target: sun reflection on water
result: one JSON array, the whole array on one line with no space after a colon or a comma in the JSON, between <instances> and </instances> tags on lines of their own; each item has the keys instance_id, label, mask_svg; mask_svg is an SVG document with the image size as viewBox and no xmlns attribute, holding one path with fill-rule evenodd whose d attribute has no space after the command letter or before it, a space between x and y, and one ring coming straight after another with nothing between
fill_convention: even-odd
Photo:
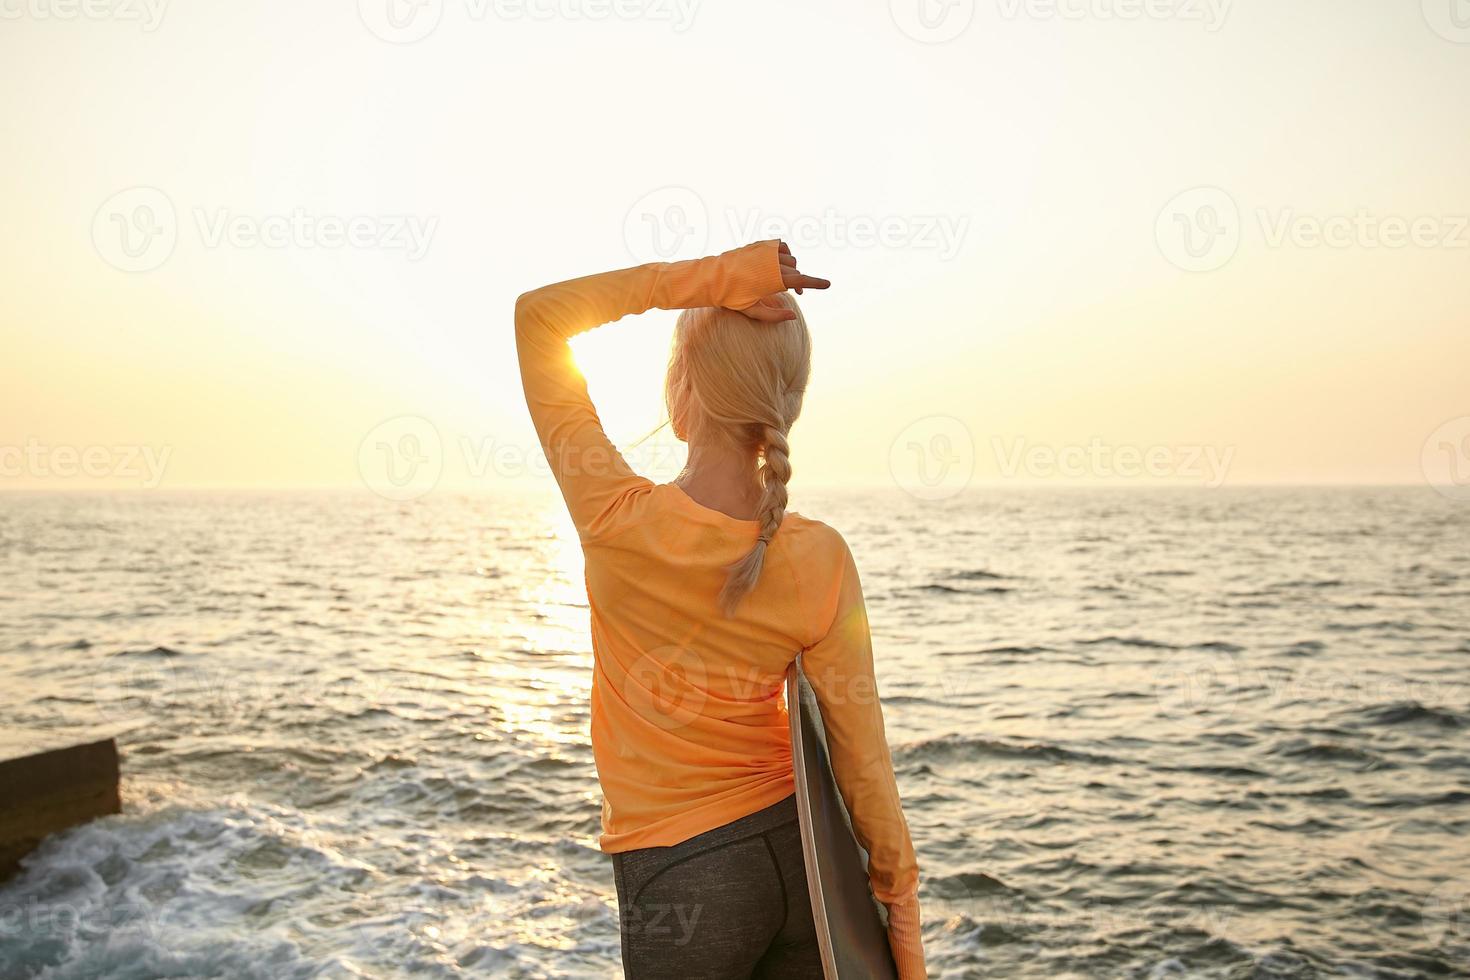
<instances>
[{"instance_id":1,"label":"sun reflection on water","mask_svg":"<svg viewBox=\"0 0 1470 980\"><path fill-rule=\"evenodd\" d=\"M575 526L557 500L529 511L515 533L524 548L505 573L518 583L508 616L505 605L481 615L477 630L494 653L487 653L477 681L478 693L497 708L485 733L486 737L536 742L546 754L557 755L560 747L587 745L591 658L588 611L583 572L583 557Z\"/></svg>"}]
</instances>

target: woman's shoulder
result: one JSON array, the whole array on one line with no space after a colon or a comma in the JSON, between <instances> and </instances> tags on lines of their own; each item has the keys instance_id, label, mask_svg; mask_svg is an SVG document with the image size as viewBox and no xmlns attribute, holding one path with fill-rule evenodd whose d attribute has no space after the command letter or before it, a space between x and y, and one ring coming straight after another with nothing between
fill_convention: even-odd
<instances>
[{"instance_id":1,"label":"woman's shoulder","mask_svg":"<svg viewBox=\"0 0 1470 980\"><path fill-rule=\"evenodd\" d=\"M795 511L788 511L777 538L785 538L788 545L810 557L823 558L835 563L844 559L848 552L847 543L839 531L823 521L807 517Z\"/></svg>"}]
</instances>

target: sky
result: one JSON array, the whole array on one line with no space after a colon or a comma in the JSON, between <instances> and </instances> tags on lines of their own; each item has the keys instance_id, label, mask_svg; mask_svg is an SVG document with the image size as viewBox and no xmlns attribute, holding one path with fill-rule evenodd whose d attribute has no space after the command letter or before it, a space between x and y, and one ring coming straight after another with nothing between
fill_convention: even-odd
<instances>
[{"instance_id":1,"label":"sky","mask_svg":"<svg viewBox=\"0 0 1470 980\"><path fill-rule=\"evenodd\" d=\"M544 477L516 376L511 314L516 294L544 283L647 261L689 258L777 236L833 288L802 300L814 336L814 376L791 445L797 483L895 483L923 496L988 484L1432 483L1455 493L1470 487L1470 126L1470 7L1462 0L1393 3L1237 0L339 0L314 4L77 0L0 0L0 120L7 229L0 242L0 488L357 487L407 499L433 488L535 487ZM655 312L589 333L575 345L609 434L655 479L672 478L679 460L663 422L660 383L675 313Z\"/></svg>"}]
</instances>

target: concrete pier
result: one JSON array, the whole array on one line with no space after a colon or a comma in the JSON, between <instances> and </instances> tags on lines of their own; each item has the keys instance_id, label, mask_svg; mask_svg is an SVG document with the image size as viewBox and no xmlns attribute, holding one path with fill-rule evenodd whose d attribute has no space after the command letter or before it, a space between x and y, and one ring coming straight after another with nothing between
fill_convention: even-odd
<instances>
[{"instance_id":1,"label":"concrete pier","mask_svg":"<svg viewBox=\"0 0 1470 980\"><path fill-rule=\"evenodd\" d=\"M43 734L11 731L0 733L0 881L16 873L20 860L50 834L104 815L120 813L118 750L114 737L81 743L53 738Z\"/></svg>"}]
</instances>

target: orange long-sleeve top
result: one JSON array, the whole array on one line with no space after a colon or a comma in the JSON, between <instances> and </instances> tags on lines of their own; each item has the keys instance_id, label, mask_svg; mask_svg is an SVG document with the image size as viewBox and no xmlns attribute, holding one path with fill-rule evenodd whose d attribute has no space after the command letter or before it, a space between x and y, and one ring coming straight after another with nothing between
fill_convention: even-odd
<instances>
[{"instance_id":1,"label":"orange long-sleeve top","mask_svg":"<svg viewBox=\"0 0 1470 980\"><path fill-rule=\"evenodd\" d=\"M675 844L776 803L795 791L784 683L786 670L798 653L821 706L833 769L859 841L867 851L873 893L888 906L890 942L903 979L925 976L917 897L918 865L898 795L874 676L869 628L857 570L845 540L831 527L789 511L770 543L760 581L730 618L716 602L728 567L754 547L760 524L700 506L675 485L654 483L634 472L607 438L567 342L579 332L654 308L743 307L783 289L776 241L766 241L700 260L649 264L546 286L518 297L515 320L520 369L532 420L577 530L584 553L594 661L591 701L591 741L603 794L601 848L608 853Z\"/></svg>"}]
</instances>

